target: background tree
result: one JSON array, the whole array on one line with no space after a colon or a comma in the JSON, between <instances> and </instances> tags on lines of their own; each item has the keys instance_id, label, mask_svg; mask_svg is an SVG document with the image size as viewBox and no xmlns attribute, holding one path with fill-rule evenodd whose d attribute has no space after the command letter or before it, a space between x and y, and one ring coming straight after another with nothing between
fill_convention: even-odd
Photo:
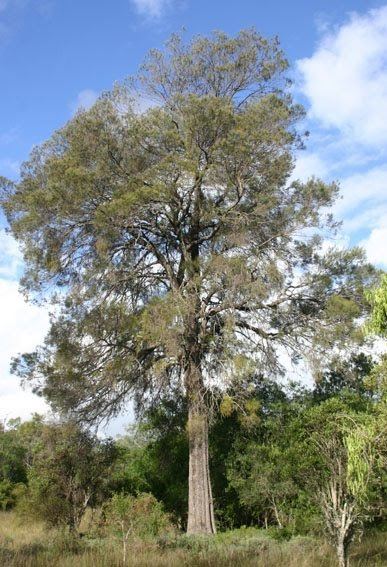
<instances>
[{"instance_id":1,"label":"background tree","mask_svg":"<svg viewBox=\"0 0 387 567\"><path fill-rule=\"evenodd\" d=\"M233 461L232 468L229 472L230 484L237 490L241 503L248 507L256 517L263 516L266 529L269 523L275 522L279 528L283 527L289 501L296 498L297 488L292 479L289 469L291 465L287 452L278 444L262 446L251 443L244 452L240 451L237 460Z\"/></svg>"},{"instance_id":2,"label":"background tree","mask_svg":"<svg viewBox=\"0 0 387 567\"><path fill-rule=\"evenodd\" d=\"M35 445L40 437L43 425L42 417L35 413L30 421L23 422L18 418L9 420L0 425L0 506L4 509L12 508L23 494L28 481L28 470L31 465L33 452Z\"/></svg>"},{"instance_id":3,"label":"background tree","mask_svg":"<svg viewBox=\"0 0 387 567\"><path fill-rule=\"evenodd\" d=\"M188 466L188 443L186 431L187 415L187 408L181 395L172 398L168 396L161 399L157 405L149 408L143 415L142 422L134 428L129 428L128 432L117 441L119 455L114 467L110 485L113 492L122 492L135 496L141 493L150 492L161 502L176 524L186 530L187 522Z\"/></svg>"},{"instance_id":4,"label":"background tree","mask_svg":"<svg viewBox=\"0 0 387 567\"><path fill-rule=\"evenodd\" d=\"M38 517L48 524L54 526L63 525L68 527L73 532L77 530L87 506L94 506L107 497L107 479L115 458L115 448L111 441L102 441L73 423L64 424L44 424L39 438L35 440L31 464L28 469L28 488L20 508L28 515Z\"/></svg>"},{"instance_id":5,"label":"background tree","mask_svg":"<svg viewBox=\"0 0 387 567\"><path fill-rule=\"evenodd\" d=\"M316 401L322 401L334 396L345 397L350 395L354 396L358 396L360 402L364 404L365 399L372 395L367 379L375 364L371 356L361 352L351 354L349 357L338 357L334 358L328 368L326 368L318 375L313 392Z\"/></svg>"},{"instance_id":6,"label":"background tree","mask_svg":"<svg viewBox=\"0 0 387 567\"><path fill-rule=\"evenodd\" d=\"M303 144L294 127L304 111L292 102L283 73L288 66L277 40L267 40L253 30L242 31L233 39L220 32L210 38L196 37L187 45L173 35L164 52L152 50L134 81L103 96L90 111L80 113L34 152L23 166L19 183L3 182L3 205L15 237L22 243L27 267L23 282L26 292L56 292L63 311L54 318L44 347L20 360L15 369L49 399L54 408L90 422L117 413L130 395L141 409L145 401L171 388L180 388L187 399L188 414L189 462L188 533L215 532L215 527L208 461L208 403L213 385L237 383L251 363L267 374L278 372L281 349L296 358L310 352L325 359L329 347L339 341L342 347L351 334L353 320L362 314L363 285L372 275L359 250L322 252L321 240L336 227L328 211L339 189L315 179L304 183L290 180L296 150ZM156 106L139 115L131 101L134 86L153 99Z\"/></svg>"},{"instance_id":7,"label":"background tree","mask_svg":"<svg viewBox=\"0 0 387 567\"><path fill-rule=\"evenodd\" d=\"M0 425L0 506L3 510L7 510L15 505L20 487L25 485L27 481L27 474L25 462L25 458L26 450L21 441L17 433L17 429L20 424L20 420L11 420L8 422Z\"/></svg>"}]
</instances>

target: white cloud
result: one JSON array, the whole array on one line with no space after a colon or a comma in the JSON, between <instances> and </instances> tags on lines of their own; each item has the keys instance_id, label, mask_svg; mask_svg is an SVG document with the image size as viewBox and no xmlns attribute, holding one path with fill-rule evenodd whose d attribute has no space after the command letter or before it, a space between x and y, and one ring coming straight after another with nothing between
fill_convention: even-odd
<instances>
[{"instance_id":1,"label":"white cloud","mask_svg":"<svg viewBox=\"0 0 387 567\"><path fill-rule=\"evenodd\" d=\"M14 238L1 229L0 234L0 312L3 323L0 327L0 420L19 416L27 419L34 411L44 412L47 408L45 402L27 390L23 390L20 386L18 378L10 375L9 366L12 358L20 353L31 351L41 342L48 329L48 314L46 310L35 305L28 304L18 290L18 279L20 271L23 265L21 253Z\"/></svg>"},{"instance_id":2,"label":"white cloud","mask_svg":"<svg viewBox=\"0 0 387 567\"><path fill-rule=\"evenodd\" d=\"M354 13L348 22L332 33L328 33L323 36L314 54L310 57L299 60L297 66L302 78L302 90L310 104L310 116L320 121L324 126L337 128L359 144L377 145L387 141L387 55L387 5L361 16Z\"/></svg>"},{"instance_id":3,"label":"white cloud","mask_svg":"<svg viewBox=\"0 0 387 567\"><path fill-rule=\"evenodd\" d=\"M303 153L298 156L294 170L292 174L292 178L296 179L300 179L301 181L305 181L312 176L315 176L321 178L325 177L328 171L328 166L318 154L314 153Z\"/></svg>"},{"instance_id":4,"label":"white cloud","mask_svg":"<svg viewBox=\"0 0 387 567\"><path fill-rule=\"evenodd\" d=\"M27 418L35 411L44 412L47 408L46 404L40 399L29 391L21 388L17 377L10 375L9 368L11 358L19 353L31 351L41 342L48 328L48 315L46 311L38 306L26 303L18 290L18 282L0 279L0 309L3 323L0 327L0 419L15 417Z\"/></svg>"},{"instance_id":5,"label":"white cloud","mask_svg":"<svg viewBox=\"0 0 387 567\"><path fill-rule=\"evenodd\" d=\"M137 12L141 15L149 18L154 19L160 18L171 3L171 0L131 0Z\"/></svg>"},{"instance_id":6,"label":"white cloud","mask_svg":"<svg viewBox=\"0 0 387 567\"><path fill-rule=\"evenodd\" d=\"M14 238L4 230L0 230L0 278L6 278L17 279L18 273L22 266L22 255Z\"/></svg>"},{"instance_id":7,"label":"white cloud","mask_svg":"<svg viewBox=\"0 0 387 567\"><path fill-rule=\"evenodd\" d=\"M343 220L343 232L350 236L352 245L358 243L364 247L371 262L386 266L387 194L387 168L385 158L387 154L387 51L387 5L362 15L352 14L343 25L329 28L327 24L319 31L323 34L313 54L297 62L300 83L297 88L306 98L309 104L308 125L312 132L311 150L301 154L295 170L302 179L314 174L328 181L339 180L341 196L334 208L336 218Z\"/></svg>"},{"instance_id":8,"label":"white cloud","mask_svg":"<svg viewBox=\"0 0 387 567\"><path fill-rule=\"evenodd\" d=\"M382 266L387 269L387 223L386 226L379 228L373 229L370 234L368 238L360 242L360 245L365 249L368 258L371 263L384 265Z\"/></svg>"},{"instance_id":9,"label":"white cloud","mask_svg":"<svg viewBox=\"0 0 387 567\"><path fill-rule=\"evenodd\" d=\"M95 91L91 89L85 89L80 91L75 101L71 105L72 114L79 110L86 110L92 107L98 98L99 94Z\"/></svg>"},{"instance_id":10,"label":"white cloud","mask_svg":"<svg viewBox=\"0 0 387 567\"><path fill-rule=\"evenodd\" d=\"M341 183L341 192L343 197L342 201L338 203L338 208L340 212L349 213L360 207L366 207L381 206L387 203L387 166L377 166L364 172L356 173L343 179Z\"/></svg>"}]
</instances>

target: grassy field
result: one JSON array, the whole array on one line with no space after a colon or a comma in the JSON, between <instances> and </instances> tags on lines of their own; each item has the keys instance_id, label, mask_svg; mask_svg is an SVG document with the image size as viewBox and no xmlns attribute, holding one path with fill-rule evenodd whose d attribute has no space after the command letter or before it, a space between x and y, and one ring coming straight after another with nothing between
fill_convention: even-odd
<instances>
[{"instance_id":1,"label":"grassy field","mask_svg":"<svg viewBox=\"0 0 387 567\"><path fill-rule=\"evenodd\" d=\"M151 566L176 567L181 566L236 567L336 567L335 557L329 546L315 538L295 537L287 541L276 541L263 530L248 528L218 534L213 538L190 538L183 536L156 542L132 542L129 548L127 566ZM41 524L33 524L23 525L14 514L2 512L0 516L0 565L6 567L116 567L123 566L121 545L118 539L86 536L77 541L58 531L48 530ZM387 566L387 551L386 534L378 533L366 537L360 544L353 545L350 564L354 567L366 567Z\"/></svg>"}]
</instances>

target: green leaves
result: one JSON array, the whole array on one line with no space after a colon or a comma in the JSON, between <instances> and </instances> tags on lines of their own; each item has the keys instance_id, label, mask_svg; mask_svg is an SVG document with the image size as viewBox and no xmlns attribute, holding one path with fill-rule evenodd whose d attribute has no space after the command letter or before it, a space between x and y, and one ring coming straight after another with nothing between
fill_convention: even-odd
<instances>
[{"instance_id":1,"label":"green leaves","mask_svg":"<svg viewBox=\"0 0 387 567\"><path fill-rule=\"evenodd\" d=\"M371 315L369 320L366 325L366 332L376 334L382 336L387 336L387 274L382 274L380 286L366 291L366 298L369 302L371 306Z\"/></svg>"}]
</instances>

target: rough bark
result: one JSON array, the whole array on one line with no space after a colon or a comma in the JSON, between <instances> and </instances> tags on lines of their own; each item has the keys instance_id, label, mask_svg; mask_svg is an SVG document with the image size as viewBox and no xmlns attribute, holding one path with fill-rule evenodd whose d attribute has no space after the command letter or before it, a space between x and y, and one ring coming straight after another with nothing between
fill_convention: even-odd
<instances>
[{"instance_id":1,"label":"rough bark","mask_svg":"<svg viewBox=\"0 0 387 567\"><path fill-rule=\"evenodd\" d=\"M187 324L186 338L187 344L185 374L185 384L188 406L189 469L189 496L187 534L208 534L215 533L215 526L212 494L209 469L208 436L208 415L205 400L205 393L201 365L201 351L198 338L199 334L197 311L194 307Z\"/></svg>"},{"instance_id":2,"label":"rough bark","mask_svg":"<svg viewBox=\"0 0 387 567\"><path fill-rule=\"evenodd\" d=\"M196 283L200 275L199 259L200 255L199 237L200 233L200 221L202 198L201 186L202 175L198 174L195 181L194 194L194 206L191 227L189 233L189 266L188 271L192 296L191 311L187 317L185 327L185 383L188 405L189 466L189 497L187 534L211 534L216 532L209 468L208 439L208 418L207 409L204 398L204 386L201 366L202 354L200 343L200 316L201 306Z\"/></svg>"},{"instance_id":3,"label":"rough bark","mask_svg":"<svg viewBox=\"0 0 387 567\"><path fill-rule=\"evenodd\" d=\"M340 539L337 545L337 549L336 549L338 560L339 567L348 567L349 564L348 559L348 552L347 547L342 539Z\"/></svg>"},{"instance_id":4,"label":"rough bark","mask_svg":"<svg viewBox=\"0 0 387 567\"><path fill-rule=\"evenodd\" d=\"M213 534L216 530L214 516L212 493L209 470L208 439L208 419L205 407L199 391L194 392L191 384L189 399L188 426L189 444L189 502L187 532L189 534ZM191 381L193 377L191 374Z\"/></svg>"}]
</instances>

